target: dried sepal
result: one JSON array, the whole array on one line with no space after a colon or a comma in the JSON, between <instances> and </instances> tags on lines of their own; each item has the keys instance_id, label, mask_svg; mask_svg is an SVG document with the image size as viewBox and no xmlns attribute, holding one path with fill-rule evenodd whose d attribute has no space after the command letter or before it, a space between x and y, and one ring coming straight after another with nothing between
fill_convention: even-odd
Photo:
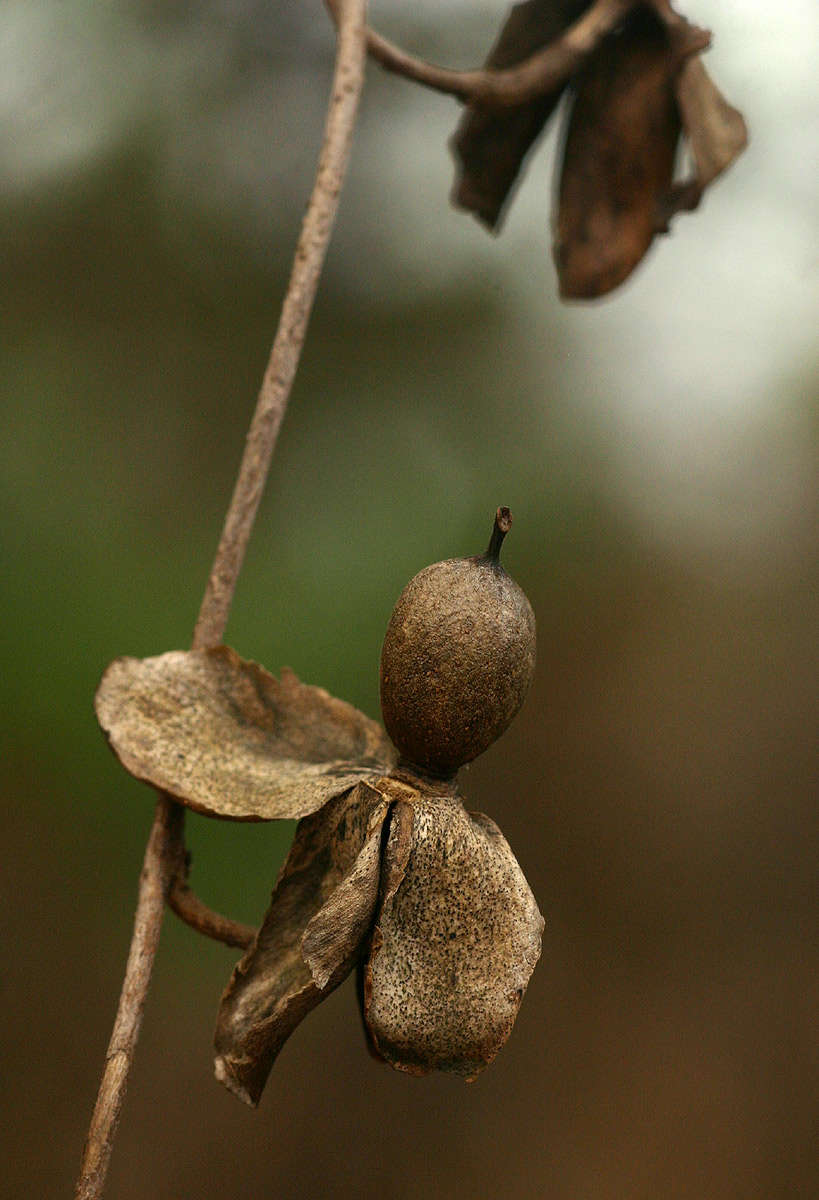
<instances>
[{"instance_id":1,"label":"dried sepal","mask_svg":"<svg viewBox=\"0 0 819 1200\"><path fill-rule=\"evenodd\" d=\"M554 233L554 255L562 298L587 299L602 296L623 282L642 259L663 223L658 218L670 193L681 124L675 94L675 79L679 64L664 27L651 12L639 10L630 17L623 30L605 39L574 84L575 94L566 132Z\"/></svg>"},{"instance_id":2,"label":"dried sepal","mask_svg":"<svg viewBox=\"0 0 819 1200\"><path fill-rule=\"evenodd\" d=\"M666 222L677 211L695 208L706 188L731 165L747 146L748 138L747 126L741 113L728 102L713 82L699 56L693 56L683 64L676 81L676 93L686 139L690 149L694 168L693 178L675 185L664 207Z\"/></svg>"},{"instance_id":3,"label":"dried sepal","mask_svg":"<svg viewBox=\"0 0 819 1200\"><path fill-rule=\"evenodd\" d=\"M95 700L97 718L118 758L130 773L204 814L239 820L298 818L318 810L326 801L364 779L379 777L392 763L396 755L381 727L349 704L335 698L322 689L301 683L291 671L283 669L280 681L256 663L243 660L227 646L211 650L174 651L148 659L119 658L104 673Z\"/></svg>"},{"instance_id":4,"label":"dried sepal","mask_svg":"<svg viewBox=\"0 0 819 1200\"><path fill-rule=\"evenodd\" d=\"M215 1076L247 1104L257 1105L277 1053L298 1023L345 978L357 961L372 924L378 893L382 828L390 803L382 793L364 782L300 821L292 848L277 881L270 906L252 947L237 965L220 1003L215 1038Z\"/></svg>"},{"instance_id":5,"label":"dried sepal","mask_svg":"<svg viewBox=\"0 0 819 1200\"><path fill-rule=\"evenodd\" d=\"M511 9L483 72L476 72L464 94L472 97L450 143L457 164L451 200L471 212L496 231L525 159L569 82L575 98L566 122L557 214L554 223L554 254L563 299L593 299L607 294L627 278L675 213L696 208L706 187L733 162L747 144L747 130L742 115L721 96L699 59L711 42L711 33L689 22L666 0L527 0ZM692 177L674 183L673 171L682 128L695 166Z\"/></svg>"},{"instance_id":6,"label":"dried sepal","mask_svg":"<svg viewBox=\"0 0 819 1200\"><path fill-rule=\"evenodd\" d=\"M499 228L505 206L528 152L558 103L565 85L561 85L550 92L512 108L492 110L473 103L467 106L450 144L457 164L457 174L452 193L452 203L471 212L491 229ZM588 6L589 0L527 0L512 7L498 38L485 63L486 68L503 69L516 66L559 37Z\"/></svg>"},{"instance_id":7,"label":"dried sepal","mask_svg":"<svg viewBox=\"0 0 819 1200\"><path fill-rule=\"evenodd\" d=\"M508 1036L539 953L543 921L524 875L496 824L481 814L467 814L458 796L418 793L411 803L396 803L392 809L383 870L382 896L362 988L363 1017L375 1052L393 1066L415 1075L441 1069L472 1079L492 1060Z\"/></svg>"},{"instance_id":8,"label":"dried sepal","mask_svg":"<svg viewBox=\"0 0 819 1200\"><path fill-rule=\"evenodd\" d=\"M363 938L369 934L378 893L381 862L381 826L386 816L388 806L386 800L374 808L369 822L367 838L353 865L319 910L309 921L301 941L302 956L309 969L314 982L320 990L325 989L339 965L340 935L343 934L343 945L351 950L361 944ZM363 796L370 790L366 784L361 784L357 792Z\"/></svg>"},{"instance_id":9,"label":"dried sepal","mask_svg":"<svg viewBox=\"0 0 819 1200\"><path fill-rule=\"evenodd\" d=\"M696 208L706 187L736 159L747 143L747 129L741 114L729 104L714 85L699 57L710 36L688 24L672 31L649 10L636 9L619 32L607 36L574 83L575 99L567 124L555 224L554 254L563 298L590 299L604 295L623 283L643 258L656 235L665 232L674 213ZM681 132L688 143L694 163L694 177L678 182L672 180Z\"/></svg>"}]
</instances>

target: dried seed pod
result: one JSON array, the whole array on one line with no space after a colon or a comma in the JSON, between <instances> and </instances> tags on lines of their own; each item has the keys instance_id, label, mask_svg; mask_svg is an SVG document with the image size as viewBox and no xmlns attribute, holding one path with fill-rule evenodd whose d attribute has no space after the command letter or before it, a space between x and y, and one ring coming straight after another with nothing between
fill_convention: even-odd
<instances>
[{"instance_id":1,"label":"dried seed pod","mask_svg":"<svg viewBox=\"0 0 819 1200\"><path fill-rule=\"evenodd\" d=\"M446 778L480 754L504 731L521 707L532 680L535 661L535 619L527 597L498 561L501 544L512 523L509 509L499 507L486 555L437 562L418 573L403 591L393 611L385 637L381 659L381 705L386 729L405 761L430 774Z\"/></svg>"}]
</instances>

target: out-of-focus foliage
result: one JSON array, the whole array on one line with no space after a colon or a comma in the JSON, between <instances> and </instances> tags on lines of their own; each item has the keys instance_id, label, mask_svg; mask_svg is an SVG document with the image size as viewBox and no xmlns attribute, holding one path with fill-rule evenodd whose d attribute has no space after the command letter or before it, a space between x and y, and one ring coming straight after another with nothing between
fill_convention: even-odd
<instances>
[{"instance_id":1,"label":"out-of-focus foliage","mask_svg":"<svg viewBox=\"0 0 819 1200\"><path fill-rule=\"evenodd\" d=\"M597 308L561 309L552 298L544 154L497 242L446 208L453 104L371 71L350 177L305 356L227 635L242 654L320 684L376 716L379 641L400 588L426 562L483 549L487 516L502 502L517 516L506 563L531 597L540 629L536 688L509 734L463 778L471 803L497 819L516 851L547 921L543 955L509 1046L477 1085L405 1079L365 1061L348 1017L354 999L343 987L287 1045L255 1116L223 1094L210 1077L212 1021L233 954L168 920L109 1186L116 1197L479 1195L496 1178L511 1197L666 1196L747 1200L814 1193L808 1119L817 949L810 939L816 705L815 356L816 257L810 219L814 7L804 0L776 13L760 1L700 2L690 16L725 33L712 51L722 83L748 114L754 138L746 156L616 299ZM319 140L333 44L321 5L7 2L0 10L0 257L3 281L0 471L5 639L3 670L5 1036L7 1185L18 1194L66 1194L81 1148L121 979L152 796L118 769L95 727L90 700L104 665L118 654L148 655L187 645L270 340ZM211 903L248 922L261 916L292 826L238 827L192 818L193 882ZM400 12L381 2L373 19L426 55L464 65L478 60L503 7L454 5L445 29L437 4Z\"/></svg>"}]
</instances>

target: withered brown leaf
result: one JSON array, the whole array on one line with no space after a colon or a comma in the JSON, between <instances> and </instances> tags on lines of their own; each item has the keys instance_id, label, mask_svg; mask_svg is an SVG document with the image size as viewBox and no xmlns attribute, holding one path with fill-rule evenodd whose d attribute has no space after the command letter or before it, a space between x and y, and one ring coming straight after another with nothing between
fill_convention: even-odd
<instances>
[{"instance_id":1,"label":"withered brown leaf","mask_svg":"<svg viewBox=\"0 0 819 1200\"><path fill-rule=\"evenodd\" d=\"M474 104L467 106L450 143L458 168L452 194L452 203L473 213L491 229L497 229L501 222L505 206L527 154L558 103L565 84L550 92L515 107L501 110L484 108ZM527 0L513 7L485 64L487 68L502 69L515 66L560 36L589 5L589 0Z\"/></svg>"},{"instance_id":2,"label":"withered brown leaf","mask_svg":"<svg viewBox=\"0 0 819 1200\"><path fill-rule=\"evenodd\" d=\"M681 123L675 96L675 77L679 65L664 28L652 13L640 9L631 16L622 30L605 39L574 84L575 96L566 131L554 234L554 251L561 297L582 300L604 295L622 283L642 259L662 224L659 217L671 188Z\"/></svg>"},{"instance_id":3,"label":"withered brown leaf","mask_svg":"<svg viewBox=\"0 0 819 1200\"><path fill-rule=\"evenodd\" d=\"M397 802L393 808L383 870L382 896L363 982L363 1014L376 1053L396 1068L418 1075L441 1069L472 1079L489 1064L508 1037L540 950L544 923L526 879L497 825L481 813L467 813L457 793L441 796L431 790Z\"/></svg>"},{"instance_id":4,"label":"withered brown leaf","mask_svg":"<svg viewBox=\"0 0 819 1200\"><path fill-rule=\"evenodd\" d=\"M104 673L94 701L98 720L118 758L130 773L204 814L238 820L261 820L303 817L318 810L325 802L364 779L377 778L394 763L396 754L381 726L325 690L301 683L291 671L283 669L280 681L256 663L245 661L227 646L211 650L175 651L147 659L119 658Z\"/></svg>"},{"instance_id":5,"label":"withered brown leaf","mask_svg":"<svg viewBox=\"0 0 819 1200\"><path fill-rule=\"evenodd\" d=\"M497 230L524 160L567 86L575 99L565 124L553 250L563 299L593 299L607 294L626 280L675 213L696 208L706 187L736 159L748 141L743 116L722 97L703 66L699 56L710 45L710 33L688 22L664 0L608 6L575 0L527 0L511 10L485 66L498 71L520 68L519 81L528 69L550 57L553 73L545 76L541 96L523 86L519 100L508 97L500 105L476 92L450 141L457 165L452 202L476 214L490 229ZM681 131L686 137L694 165L693 176L675 183L673 177ZM595 10L603 26L593 35Z\"/></svg>"},{"instance_id":6,"label":"withered brown leaf","mask_svg":"<svg viewBox=\"0 0 819 1200\"><path fill-rule=\"evenodd\" d=\"M360 956L362 942L369 933L378 896L381 855L381 828L388 810L388 801L380 791L363 783L300 821L292 847L277 881L270 906L254 944L237 965L220 1004L215 1038L217 1078L246 1103L256 1106L277 1053L297 1024L347 976Z\"/></svg>"},{"instance_id":7,"label":"withered brown leaf","mask_svg":"<svg viewBox=\"0 0 819 1200\"><path fill-rule=\"evenodd\" d=\"M728 102L713 82L699 56L688 58L683 65L676 82L676 92L686 138L691 151L694 168L693 179L675 185L668 199L666 221L677 211L696 207L705 189L734 162L746 147L748 140L747 126L741 113Z\"/></svg>"}]
</instances>

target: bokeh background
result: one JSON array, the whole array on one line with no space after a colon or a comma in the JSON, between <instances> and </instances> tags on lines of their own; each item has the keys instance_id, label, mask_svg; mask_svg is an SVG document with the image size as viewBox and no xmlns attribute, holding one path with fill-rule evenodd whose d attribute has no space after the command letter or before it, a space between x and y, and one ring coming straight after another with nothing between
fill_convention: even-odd
<instances>
[{"instance_id":1,"label":"bokeh background","mask_svg":"<svg viewBox=\"0 0 819 1200\"><path fill-rule=\"evenodd\" d=\"M504 559L532 599L540 628L537 685L517 723L464 777L470 802L500 822L547 917L543 954L509 1044L477 1083L403 1077L367 1058L349 981L307 1020L285 1047L255 1114L212 1081L211 1036L217 1000L237 955L167 919L109 1182L111 1200L289 1197L547 1197L551 1200L790 1200L819 1194L812 1132L817 1062L816 799L816 74L813 0L692 0L688 15L717 31L709 67L752 126L751 148L695 215L682 218L626 287L602 305L560 307L548 248L555 133L537 149L500 239L447 206L456 105L371 69L349 179L301 370L227 633L236 649L275 670L283 664L378 716L377 669L381 635L400 587L428 561L483 550L496 504L509 504L517 519ZM317 151L332 60L332 33L319 1L6 0L0 9L0 248L3 298L2 379L3 744L2 1195L70 1195L115 1009L153 796L121 772L96 729L90 702L101 670L114 655L155 653L187 645L270 342ZM217 909L258 921L293 826L236 826L190 819L194 885ZM426 56L465 67L482 58L506 7L499 0L379 1L372 12L381 27Z\"/></svg>"}]
</instances>

